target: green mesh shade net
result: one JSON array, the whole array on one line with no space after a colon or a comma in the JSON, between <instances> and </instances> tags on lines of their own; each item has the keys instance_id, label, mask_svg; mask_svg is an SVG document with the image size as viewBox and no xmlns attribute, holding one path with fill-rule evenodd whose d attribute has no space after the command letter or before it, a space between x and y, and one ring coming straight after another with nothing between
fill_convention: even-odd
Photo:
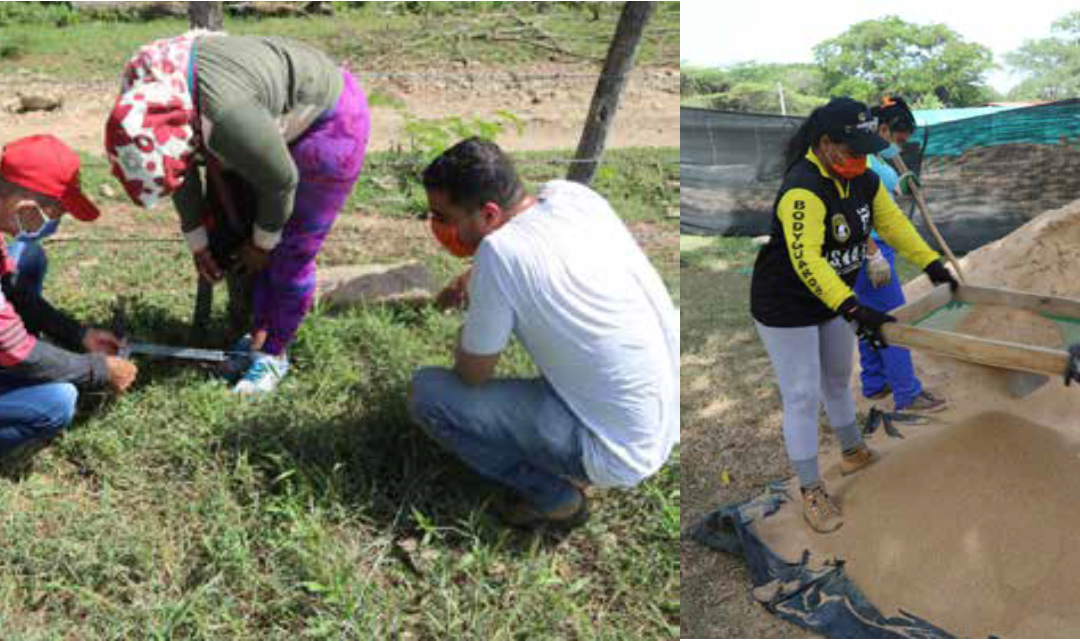
<instances>
[{"instance_id":1,"label":"green mesh shade net","mask_svg":"<svg viewBox=\"0 0 1080 641\"><path fill-rule=\"evenodd\" d=\"M919 127L901 152L908 168L920 175L933 219L955 253L964 253L1004 236L1040 214L1080 198L1080 99L1026 107L989 107L920 111L915 113ZM682 231L687 234L756 235L768 233L772 207L784 170L782 159L784 144L801 122L801 118L683 108L681 114ZM931 238L913 203L905 199L899 202L926 238Z\"/></svg>"},{"instance_id":2,"label":"green mesh shade net","mask_svg":"<svg viewBox=\"0 0 1080 641\"><path fill-rule=\"evenodd\" d=\"M976 306L968 303L953 301L923 317L914 321L914 326L927 329L960 333L964 334L963 328L958 328L965 318L974 310ZM1038 315L1051 321L1057 326L1061 333L1064 345L1080 342L1080 320L1042 314ZM1001 323L1009 323L1009 319L1002 319ZM1020 330L1025 329L1018 326Z\"/></svg>"}]
</instances>

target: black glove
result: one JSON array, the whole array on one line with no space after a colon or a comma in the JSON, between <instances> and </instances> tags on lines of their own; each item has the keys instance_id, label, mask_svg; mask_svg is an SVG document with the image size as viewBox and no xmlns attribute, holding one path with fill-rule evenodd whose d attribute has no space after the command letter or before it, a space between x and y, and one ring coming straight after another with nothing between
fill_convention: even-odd
<instances>
[{"instance_id":1,"label":"black glove","mask_svg":"<svg viewBox=\"0 0 1080 641\"><path fill-rule=\"evenodd\" d=\"M1073 380L1080 381L1080 344L1073 344L1068 348L1069 358L1069 362L1065 374L1065 385L1069 386Z\"/></svg>"},{"instance_id":2,"label":"black glove","mask_svg":"<svg viewBox=\"0 0 1080 641\"><path fill-rule=\"evenodd\" d=\"M887 322L896 322L895 318L889 315L859 304L856 298L853 296L843 301L838 310L845 319L856 324L856 332L859 339L867 341L872 348L880 349L888 346L881 333L881 326Z\"/></svg>"},{"instance_id":3,"label":"black glove","mask_svg":"<svg viewBox=\"0 0 1080 641\"><path fill-rule=\"evenodd\" d=\"M951 273L939 259L929 263L924 269L932 284L936 286L942 284L948 283L951 291L955 292L958 286L958 282Z\"/></svg>"}]
</instances>

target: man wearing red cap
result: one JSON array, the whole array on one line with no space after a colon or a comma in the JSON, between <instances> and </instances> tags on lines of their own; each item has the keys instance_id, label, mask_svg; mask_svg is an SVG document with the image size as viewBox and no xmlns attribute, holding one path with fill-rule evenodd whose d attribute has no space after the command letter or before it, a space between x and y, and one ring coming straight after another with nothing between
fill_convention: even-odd
<instances>
[{"instance_id":1,"label":"man wearing red cap","mask_svg":"<svg viewBox=\"0 0 1080 641\"><path fill-rule=\"evenodd\" d=\"M105 330L87 328L53 307L40 296L43 273L19 274L0 242L0 424L0 471L17 474L35 453L57 436L73 419L77 394L76 387L91 388L109 387L121 393L133 383L137 372L135 365L115 356L121 345L116 336ZM35 234L67 212L86 222L98 218L99 212L80 190L78 155L55 137L44 135L25 138L6 144L0 156L0 230L16 238Z\"/></svg>"}]
</instances>

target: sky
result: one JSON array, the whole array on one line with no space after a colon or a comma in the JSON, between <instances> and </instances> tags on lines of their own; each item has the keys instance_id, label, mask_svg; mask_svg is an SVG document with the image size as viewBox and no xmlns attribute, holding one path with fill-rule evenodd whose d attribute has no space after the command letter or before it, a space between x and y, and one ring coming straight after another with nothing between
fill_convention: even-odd
<instances>
[{"instance_id":1,"label":"sky","mask_svg":"<svg viewBox=\"0 0 1080 641\"><path fill-rule=\"evenodd\" d=\"M812 47L824 40L840 34L855 23L892 14L917 24L943 23L961 35L965 40L985 45L991 49L996 63L1004 67L1004 54L1021 46L1025 40L1047 37L1055 20L1080 7L1078 0L1007 0L995 9L993 0L974 2L967 0L900 0L892 3L849 0L682 0L681 5L681 60L699 66L717 66L751 60L762 62L813 62ZM1003 93L1022 80L1001 68L986 75L988 83Z\"/></svg>"}]
</instances>

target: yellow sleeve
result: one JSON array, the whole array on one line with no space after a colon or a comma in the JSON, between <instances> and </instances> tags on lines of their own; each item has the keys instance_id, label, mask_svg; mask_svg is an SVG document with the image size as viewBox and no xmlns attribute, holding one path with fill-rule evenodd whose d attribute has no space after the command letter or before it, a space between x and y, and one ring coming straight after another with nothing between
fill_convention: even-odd
<instances>
[{"instance_id":1,"label":"yellow sleeve","mask_svg":"<svg viewBox=\"0 0 1080 641\"><path fill-rule=\"evenodd\" d=\"M777 215L782 225L789 256L796 273L809 290L831 309L836 310L843 301L853 295L852 290L846 285L823 255L826 219L826 207L822 200L810 190L797 188L788 191L782 196L777 208Z\"/></svg>"},{"instance_id":2,"label":"yellow sleeve","mask_svg":"<svg viewBox=\"0 0 1080 641\"><path fill-rule=\"evenodd\" d=\"M899 251L903 257L921 269L940 257L938 253L931 249L918 233L914 226L898 207L881 181L872 205L874 226L883 239Z\"/></svg>"}]
</instances>

